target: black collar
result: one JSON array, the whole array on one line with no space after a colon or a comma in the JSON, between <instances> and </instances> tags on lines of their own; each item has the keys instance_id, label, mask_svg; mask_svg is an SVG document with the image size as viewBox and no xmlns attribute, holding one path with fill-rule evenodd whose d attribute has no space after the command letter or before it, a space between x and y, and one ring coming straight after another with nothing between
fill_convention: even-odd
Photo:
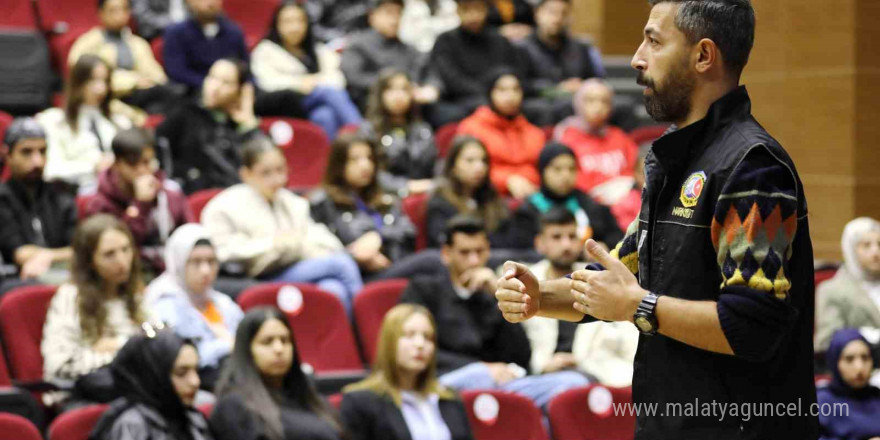
<instances>
[{"instance_id":1,"label":"black collar","mask_svg":"<svg viewBox=\"0 0 880 440\"><path fill-rule=\"evenodd\" d=\"M751 102L745 86L739 86L712 104L704 118L679 130L674 126L653 143L652 150L661 166L668 172L678 169L702 152L717 132L732 121L748 116L751 112Z\"/></svg>"}]
</instances>

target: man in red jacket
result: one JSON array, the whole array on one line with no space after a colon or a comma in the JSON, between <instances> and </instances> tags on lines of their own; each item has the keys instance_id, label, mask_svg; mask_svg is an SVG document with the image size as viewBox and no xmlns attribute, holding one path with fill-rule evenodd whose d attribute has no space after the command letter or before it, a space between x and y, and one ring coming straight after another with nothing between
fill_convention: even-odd
<instances>
[{"instance_id":1,"label":"man in red jacket","mask_svg":"<svg viewBox=\"0 0 880 440\"><path fill-rule=\"evenodd\" d=\"M162 256L162 246L176 227L195 220L189 208L185 197L175 183L164 178L164 174L159 170L152 135L141 129L130 129L119 132L113 140L112 145L115 161L111 167L99 175L99 182L97 192L86 208L86 214L106 213L116 216L129 227L139 248L142 258L155 270L161 271L164 267Z\"/></svg>"}]
</instances>

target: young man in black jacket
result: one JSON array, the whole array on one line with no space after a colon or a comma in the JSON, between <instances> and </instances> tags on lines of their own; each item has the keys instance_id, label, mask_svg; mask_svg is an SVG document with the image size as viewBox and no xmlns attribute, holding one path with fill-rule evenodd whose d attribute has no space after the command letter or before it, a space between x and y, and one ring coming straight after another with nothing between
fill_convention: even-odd
<instances>
[{"instance_id":1,"label":"young man in black jacket","mask_svg":"<svg viewBox=\"0 0 880 440\"><path fill-rule=\"evenodd\" d=\"M586 377L577 372L567 371L537 376L525 376L531 357L529 342L522 325L507 322L495 311L497 306L492 294L496 287L496 273L486 266L489 256L489 241L481 220L466 216L456 216L447 225L442 255L449 271L439 277L413 279L403 294L399 302L420 304L429 309L436 320L438 338L437 347L437 366L441 384L458 390L485 388L495 388L518 392L532 399L541 408L555 395L568 389L588 384Z\"/></svg>"},{"instance_id":2,"label":"young man in black jacket","mask_svg":"<svg viewBox=\"0 0 880 440\"><path fill-rule=\"evenodd\" d=\"M49 281L46 277L53 265L68 263L72 256L71 243L77 220L77 212L73 194L57 184L50 184L43 181L43 171L46 161L47 145L43 128L32 118L18 118L7 129L3 143L9 150L7 162L10 169L10 179L0 186L0 258L5 264L18 266L18 279L7 280L0 289L0 294L4 290L32 280Z\"/></svg>"},{"instance_id":3,"label":"young man in black jacket","mask_svg":"<svg viewBox=\"0 0 880 440\"><path fill-rule=\"evenodd\" d=\"M674 123L674 128L654 143L645 163L646 181L640 216L629 228L625 237L610 254L589 240L586 251L601 264L562 279L539 283L525 267L508 261L496 295L505 318L516 323L536 315L575 321L631 321L642 333L634 363L633 398L636 404L656 405L657 412L637 414L636 439L817 439L818 426L813 367L813 260L804 187L787 152L753 119L747 90L738 83L754 40L755 15L749 0L651 0L652 8L642 43L631 63L639 72L638 83L644 86L647 112L657 121Z\"/></svg>"}]
</instances>

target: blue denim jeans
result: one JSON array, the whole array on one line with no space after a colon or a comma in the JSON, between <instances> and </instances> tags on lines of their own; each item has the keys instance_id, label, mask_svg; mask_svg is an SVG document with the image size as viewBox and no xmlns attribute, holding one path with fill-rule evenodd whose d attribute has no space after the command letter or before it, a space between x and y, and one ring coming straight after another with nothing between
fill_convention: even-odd
<instances>
[{"instance_id":1,"label":"blue denim jeans","mask_svg":"<svg viewBox=\"0 0 880 440\"><path fill-rule=\"evenodd\" d=\"M308 114L309 120L323 128L329 139L334 139L339 129L346 125L353 124L360 124L363 119L359 111L350 98L346 91L327 87L317 87L303 100L303 105Z\"/></svg>"}]
</instances>

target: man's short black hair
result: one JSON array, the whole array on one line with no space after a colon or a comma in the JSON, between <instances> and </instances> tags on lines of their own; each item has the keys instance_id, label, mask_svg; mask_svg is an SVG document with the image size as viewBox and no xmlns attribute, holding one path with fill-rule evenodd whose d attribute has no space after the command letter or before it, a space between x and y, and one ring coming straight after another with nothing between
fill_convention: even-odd
<instances>
[{"instance_id":1,"label":"man's short black hair","mask_svg":"<svg viewBox=\"0 0 880 440\"><path fill-rule=\"evenodd\" d=\"M399 5L400 7L404 7L404 0L372 0L369 2L369 6L370 12L386 4L390 4Z\"/></svg>"},{"instance_id":2,"label":"man's short black hair","mask_svg":"<svg viewBox=\"0 0 880 440\"><path fill-rule=\"evenodd\" d=\"M487 232L483 221L476 217L468 215L456 215L447 222L445 227L443 240L446 246L452 246L454 235L460 233L467 235L486 234Z\"/></svg>"},{"instance_id":3,"label":"man's short black hair","mask_svg":"<svg viewBox=\"0 0 880 440\"><path fill-rule=\"evenodd\" d=\"M556 206L541 215L539 223L540 225L540 232L543 232L547 226L558 225L556 226L569 225L576 225L577 221L574 214L568 208Z\"/></svg>"},{"instance_id":4,"label":"man's short black hair","mask_svg":"<svg viewBox=\"0 0 880 440\"><path fill-rule=\"evenodd\" d=\"M710 39L719 47L726 65L730 72L739 76L748 62L750 52L754 44L755 24L755 13L750 0L648 0L651 7L663 3L674 3L679 5L675 20L676 27L683 32L689 41L693 44L704 38Z\"/></svg>"},{"instance_id":5,"label":"man's short black hair","mask_svg":"<svg viewBox=\"0 0 880 440\"><path fill-rule=\"evenodd\" d=\"M112 151L117 160L122 160L129 164L134 164L140 160L145 149L154 149L154 142L152 134L147 130L140 128L132 128L118 132L111 142Z\"/></svg>"},{"instance_id":6,"label":"man's short black hair","mask_svg":"<svg viewBox=\"0 0 880 440\"><path fill-rule=\"evenodd\" d=\"M105 4L107 0L97 0L97 4L98 10L101 10ZM126 0L126 1L129 5L129 8L131 5L131 0Z\"/></svg>"}]
</instances>

